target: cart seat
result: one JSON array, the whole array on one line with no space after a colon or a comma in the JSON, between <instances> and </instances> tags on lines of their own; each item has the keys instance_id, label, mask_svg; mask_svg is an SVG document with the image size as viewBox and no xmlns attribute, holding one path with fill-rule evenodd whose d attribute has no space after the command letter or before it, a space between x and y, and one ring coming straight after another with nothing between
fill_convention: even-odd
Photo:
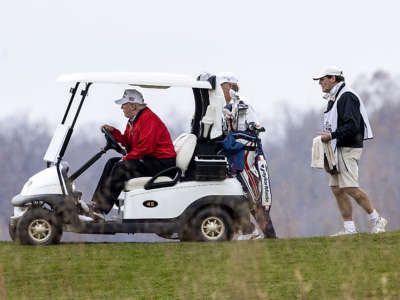
<instances>
[{"instance_id":1,"label":"cart seat","mask_svg":"<svg viewBox=\"0 0 400 300\"><path fill-rule=\"evenodd\" d=\"M175 139L174 144L175 151L177 155L176 158L176 165L182 172L182 177L186 171L193 156L194 151L197 143L197 139L196 135L188 133L183 133ZM125 187L126 192L141 188L144 188L145 184L150 181L153 177L141 177L132 179L126 182ZM164 182L173 181L170 177L162 176L158 176L154 181L154 183L160 183Z\"/></svg>"},{"instance_id":2,"label":"cart seat","mask_svg":"<svg viewBox=\"0 0 400 300\"><path fill-rule=\"evenodd\" d=\"M177 155L176 160L176 165L180 168L182 172L183 177L185 173L193 156L194 151L197 143L197 139L196 135L188 133L183 133L175 139L174 144L175 151Z\"/></svg>"}]
</instances>

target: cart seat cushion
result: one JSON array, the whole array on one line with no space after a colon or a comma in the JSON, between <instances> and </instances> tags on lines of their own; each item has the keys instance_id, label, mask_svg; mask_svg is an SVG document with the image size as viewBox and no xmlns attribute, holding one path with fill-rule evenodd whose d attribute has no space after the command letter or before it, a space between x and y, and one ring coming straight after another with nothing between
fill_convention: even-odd
<instances>
[{"instance_id":1,"label":"cart seat cushion","mask_svg":"<svg viewBox=\"0 0 400 300\"><path fill-rule=\"evenodd\" d=\"M196 135L189 133L183 133L175 139L174 144L175 151L177 155L176 158L176 166L180 168L182 171L182 176L185 173L193 156L194 151L197 143L197 139Z\"/></svg>"},{"instance_id":2,"label":"cart seat cushion","mask_svg":"<svg viewBox=\"0 0 400 300\"><path fill-rule=\"evenodd\" d=\"M132 179L126 182L124 191L130 191L141 188L144 188L144 185L153 177L140 177ZM154 182L156 183L172 181L172 179L168 177L164 176L159 176Z\"/></svg>"}]
</instances>

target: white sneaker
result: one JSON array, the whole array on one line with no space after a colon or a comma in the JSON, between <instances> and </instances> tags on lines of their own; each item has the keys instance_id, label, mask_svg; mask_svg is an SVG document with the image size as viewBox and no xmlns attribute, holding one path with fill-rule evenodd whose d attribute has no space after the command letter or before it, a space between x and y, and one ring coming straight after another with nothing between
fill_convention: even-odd
<instances>
[{"instance_id":1,"label":"white sneaker","mask_svg":"<svg viewBox=\"0 0 400 300\"><path fill-rule=\"evenodd\" d=\"M345 229L343 230L338 232L338 233L331 235L329 236L332 237L345 235L356 234L359 232L357 230L351 231Z\"/></svg>"},{"instance_id":2,"label":"white sneaker","mask_svg":"<svg viewBox=\"0 0 400 300\"><path fill-rule=\"evenodd\" d=\"M105 220L105 215L102 213L95 210L95 204L92 202L87 203L83 200L79 200L78 203L79 204L81 209L81 213L79 217L81 221L90 222L90 218L93 221L100 222L104 222ZM83 217L86 216L87 218Z\"/></svg>"},{"instance_id":3,"label":"white sneaker","mask_svg":"<svg viewBox=\"0 0 400 300\"><path fill-rule=\"evenodd\" d=\"M82 212L87 213L89 213L90 209L88 203L84 202L86 201L80 200L78 201L78 205L79 203L81 210L82 208Z\"/></svg>"},{"instance_id":4,"label":"white sneaker","mask_svg":"<svg viewBox=\"0 0 400 300\"><path fill-rule=\"evenodd\" d=\"M385 232L385 228L387 224L387 220L385 218L381 217L380 216L373 226L371 230L371 233L380 233Z\"/></svg>"},{"instance_id":5,"label":"white sneaker","mask_svg":"<svg viewBox=\"0 0 400 300\"><path fill-rule=\"evenodd\" d=\"M254 240L263 239L264 237L263 233L261 232L256 228L255 229L252 233L248 234L240 234L237 238L237 240Z\"/></svg>"},{"instance_id":6,"label":"white sneaker","mask_svg":"<svg viewBox=\"0 0 400 300\"><path fill-rule=\"evenodd\" d=\"M94 219L88 216L84 215L78 215L79 220L83 222L93 222L94 220Z\"/></svg>"},{"instance_id":7,"label":"white sneaker","mask_svg":"<svg viewBox=\"0 0 400 300\"><path fill-rule=\"evenodd\" d=\"M90 211L90 217L91 217L95 220L93 221L100 222L105 222L105 217L104 213L92 211L91 213Z\"/></svg>"}]
</instances>

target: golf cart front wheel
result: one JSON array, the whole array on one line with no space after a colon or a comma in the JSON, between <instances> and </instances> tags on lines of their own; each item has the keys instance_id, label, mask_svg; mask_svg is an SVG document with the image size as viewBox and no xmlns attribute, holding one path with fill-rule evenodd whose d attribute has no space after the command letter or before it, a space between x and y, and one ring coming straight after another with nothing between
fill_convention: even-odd
<instances>
[{"instance_id":1,"label":"golf cart front wheel","mask_svg":"<svg viewBox=\"0 0 400 300\"><path fill-rule=\"evenodd\" d=\"M62 230L61 225L58 221L53 212L42 208L33 208L24 214L21 219L18 223L17 230L18 239L21 244L36 245L45 245L56 244L60 242L62 234Z\"/></svg>"},{"instance_id":2,"label":"golf cart front wheel","mask_svg":"<svg viewBox=\"0 0 400 300\"><path fill-rule=\"evenodd\" d=\"M228 213L224 210L218 207L212 207L204 209L197 214L193 223L193 227L192 231L196 240L203 241L212 242L216 242L230 240L232 237L232 219Z\"/></svg>"}]
</instances>

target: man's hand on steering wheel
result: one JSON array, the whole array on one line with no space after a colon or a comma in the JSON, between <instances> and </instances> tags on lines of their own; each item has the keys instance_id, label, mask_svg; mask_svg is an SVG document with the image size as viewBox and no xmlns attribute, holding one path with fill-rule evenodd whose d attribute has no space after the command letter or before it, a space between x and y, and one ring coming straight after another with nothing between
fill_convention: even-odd
<instances>
[{"instance_id":1,"label":"man's hand on steering wheel","mask_svg":"<svg viewBox=\"0 0 400 300\"><path fill-rule=\"evenodd\" d=\"M106 127L114 129L114 127L106 125L102 125L101 129L105 136L107 143L104 149L106 151L110 149L113 149L123 155L125 155L127 154L124 148L122 148L120 144L116 141L110 132Z\"/></svg>"},{"instance_id":2,"label":"man's hand on steering wheel","mask_svg":"<svg viewBox=\"0 0 400 300\"><path fill-rule=\"evenodd\" d=\"M115 128L112 126L105 124L101 126L100 129L102 133L104 128L105 129L109 131L111 133L113 132Z\"/></svg>"}]
</instances>

